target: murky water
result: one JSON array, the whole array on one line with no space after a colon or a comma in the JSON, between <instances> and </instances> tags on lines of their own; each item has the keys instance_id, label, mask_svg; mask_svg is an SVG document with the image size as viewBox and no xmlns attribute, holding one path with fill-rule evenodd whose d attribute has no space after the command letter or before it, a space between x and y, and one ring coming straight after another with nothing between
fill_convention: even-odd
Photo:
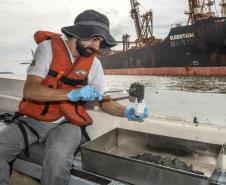
<instances>
[{"instance_id":1,"label":"murky water","mask_svg":"<svg viewBox=\"0 0 226 185\"><path fill-rule=\"evenodd\" d=\"M226 93L226 76L224 77L194 76L173 76L175 77L169 76L147 76L125 75L106 75L107 80L109 89L126 89L134 82L139 82L145 85L146 89L153 90L175 90L179 91L200 92L224 93ZM13 67L9 66L8 67L8 68L1 67L0 69L0 73L11 72L12 72L16 74L21 74L25 75L27 66L21 65L19 64Z\"/></svg>"},{"instance_id":2,"label":"murky water","mask_svg":"<svg viewBox=\"0 0 226 185\"><path fill-rule=\"evenodd\" d=\"M164 76L134 76L112 75L108 75L106 76L109 88L110 89L128 89L131 83L135 82L139 82L145 85L146 89L153 90L175 90L179 91L200 92L221 93L226 93L226 77L212 77L190 76L183 76L178 77Z\"/></svg>"}]
</instances>

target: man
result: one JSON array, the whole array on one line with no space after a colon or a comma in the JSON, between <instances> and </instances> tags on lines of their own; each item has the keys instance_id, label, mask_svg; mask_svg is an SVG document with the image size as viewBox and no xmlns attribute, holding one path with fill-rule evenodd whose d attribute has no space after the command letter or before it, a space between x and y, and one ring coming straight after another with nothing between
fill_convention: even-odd
<instances>
[{"instance_id":1,"label":"man","mask_svg":"<svg viewBox=\"0 0 226 185\"><path fill-rule=\"evenodd\" d=\"M81 131L80 127L84 128L84 126L92 123L92 119L90 118L83 105L88 101L98 100L103 111L116 116L126 116L128 120L143 121L147 114L147 108L144 114L138 117L134 113L134 109L130 107L125 107L113 101L109 98L103 98L101 94L106 90L106 83L102 67L100 61L95 57L95 53L102 48L115 46L116 42L109 32L109 22L106 16L93 10L87 10L80 14L75 18L74 25L62 28L62 32L66 37L65 41L56 33L38 31L35 35L35 40L39 44L34 56L34 59L28 70L27 78L24 87L24 95L19 106L19 111L21 115L14 123L0 133L0 185L8 185L9 181L9 164L23 150L29 154L27 146L37 142L45 141L45 156L43 161L41 181L42 185L67 185L69 180L74 154L80 142L81 136Z\"/></svg>"}]
</instances>

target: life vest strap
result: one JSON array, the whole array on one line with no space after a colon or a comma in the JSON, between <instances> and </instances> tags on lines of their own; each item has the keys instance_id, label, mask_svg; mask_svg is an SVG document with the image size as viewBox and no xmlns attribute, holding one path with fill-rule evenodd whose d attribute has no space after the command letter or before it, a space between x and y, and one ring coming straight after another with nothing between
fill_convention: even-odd
<instances>
[{"instance_id":1,"label":"life vest strap","mask_svg":"<svg viewBox=\"0 0 226 185\"><path fill-rule=\"evenodd\" d=\"M37 138L39 141L39 135L35 129L34 129L24 121L18 118L14 120L14 123L17 125L21 132L22 133L25 145L24 153L27 159L30 155L29 148L29 144L27 132L26 131L24 126L25 124L28 128Z\"/></svg>"},{"instance_id":2,"label":"life vest strap","mask_svg":"<svg viewBox=\"0 0 226 185\"><path fill-rule=\"evenodd\" d=\"M56 79L59 80L62 78L62 77L64 73L64 71L61 71L57 74Z\"/></svg>"},{"instance_id":3,"label":"life vest strap","mask_svg":"<svg viewBox=\"0 0 226 185\"><path fill-rule=\"evenodd\" d=\"M85 137L86 141L87 142L91 141L91 139L88 134L86 130L86 124L85 126L81 126L81 131L83 136Z\"/></svg>"},{"instance_id":4,"label":"life vest strap","mask_svg":"<svg viewBox=\"0 0 226 185\"><path fill-rule=\"evenodd\" d=\"M84 80L76 80L66 77L62 75L58 80L59 80L65 84L70 86L83 85L87 85L88 83L87 78ZM58 72L54 71L55 70L50 69L48 73L48 75L53 77L55 78L59 76Z\"/></svg>"},{"instance_id":5,"label":"life vest strap","mask_svg":"<svg viewBox=\"0 0 226 185\"><path fill-rule=\"evenodd\" d=\"M45 102L44 108L42 112L41 113L42 117L43 116L47 114L49 109L49 105L50 103L49 102Z\"/></svg>"}]
</instances>

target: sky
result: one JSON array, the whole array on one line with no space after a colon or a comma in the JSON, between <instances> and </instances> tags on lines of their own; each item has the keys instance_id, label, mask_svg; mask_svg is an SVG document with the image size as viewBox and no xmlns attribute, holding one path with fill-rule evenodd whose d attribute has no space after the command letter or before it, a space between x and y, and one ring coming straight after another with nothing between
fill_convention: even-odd
<instances>
[{"instance_id":1,"label":"sky","mask_svg":"<svg viewBox=\"0 0 226 185\"><path fill-rule=\"evenodd\" d=\"M0 0L0 65L0 71L8 70L9 67L14 69L18 67L20 62L24 62L32 58L30 49L34 50L37 46L33 39L33 34L38 30L46 30L56 32L60 32L61 27L72 25L75 17L84 10L93 9L98 11L107 15L110 21L110 29L112 34L116 40L121 40L123 34L128 33L131 37L130 42L135 39L136 35L134 23L130 16L130 0L53 0ZM170 29L171 25L175 23L186 22L187 18L183 11L188 10L188 0L137 0L140 4L140 12L141 14L150 9L153 11L154 35L159 38L163 38L166 37Z\"/></svg>"}]
</instances>

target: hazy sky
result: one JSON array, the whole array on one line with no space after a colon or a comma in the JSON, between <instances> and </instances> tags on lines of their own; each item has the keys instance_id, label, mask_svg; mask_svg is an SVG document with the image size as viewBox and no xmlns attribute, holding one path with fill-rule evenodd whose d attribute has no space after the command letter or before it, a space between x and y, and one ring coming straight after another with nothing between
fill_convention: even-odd
<instances>
[{"instance_id":1,"label":"hazy sky","mask_svg":"<svg viewBox=\"0 0 226 185\"><path fill-rule=\"evenodd\" d=\"M130 0L47 0L0 0L0 23L1 27L0 32L0 65L1 63L0 71L6 66L17 64L31 58L30 48L35 50L36 45L33 39L34 32L38 30L45 30L59 32L62 27L72 25L75 17L77 15L81 12L87 9L94 9L107 15L110 21L110 27L112 34L117 40L121 40L122 34L127 33L131 36L132 41L135 37L135 29L133 21L130 17ZM164 38L168 33L172 23L185 22L188 18L184 15L184 11L188 9L188 4L187 0L137 0L141 3L140 12L143 13L149 9L153 9L154 19L154 35Z\"/></svg>"}]
</instances>

